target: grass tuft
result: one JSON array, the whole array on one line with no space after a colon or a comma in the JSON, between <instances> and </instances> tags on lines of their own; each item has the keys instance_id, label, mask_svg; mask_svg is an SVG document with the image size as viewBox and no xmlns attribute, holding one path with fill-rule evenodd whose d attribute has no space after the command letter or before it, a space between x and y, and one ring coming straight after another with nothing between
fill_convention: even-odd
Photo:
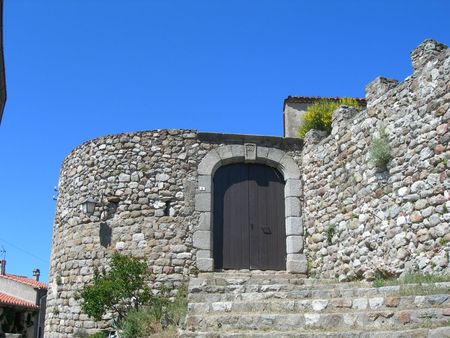
<instances>
[{"instance_id":1,"label":"grass tuft","mask_svg":"<svg viewBox=\"0 0 450 338\"><path fill-rule=\"evenodd\" d=\"M166 294L168 290L162 290L163 295L154 297L151 305L143 307L137 311L133 310L128 313L126 318L119 324L121 331L121 337L125 338L152 337L172 337L176 336L177 328L183 324L187 311L187 289L185 287L178 289L177 295L171 302Z\"/></svg>"},{"instance_id":2,"label":"grass tuft","mask_svg":"<svg viewBox=\"0 0 450 338\"><path fill-rule=\"evenodd\" d=\"M370 160L379 170L384 171L387 169L387 165L391 157L390 152L391 154L391 149L388 136L383 128L379 130L379 137L373 137L369 149L369 156Z\"/></svg>"},{"instance_id":3,"label":"grass tuft","mask_svg":"<svg viewBox=\"0 0 450 338\"><path fill-rule=\"evenodd\" d=\"M373 287L379 287L395 285L416 284L420 284L418 285L424 284L444 282L450 282L450 274L439 275L433 274L420 274L422 273L407 274L399 278L391 276L380 274L382 273L377 273L373 282Z\"/></svg>"}]
</instances>

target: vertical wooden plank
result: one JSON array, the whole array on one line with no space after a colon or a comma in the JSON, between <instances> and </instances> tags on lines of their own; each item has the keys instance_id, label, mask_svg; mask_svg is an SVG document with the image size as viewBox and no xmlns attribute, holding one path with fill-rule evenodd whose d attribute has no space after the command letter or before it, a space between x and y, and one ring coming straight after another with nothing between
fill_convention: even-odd
<instances>
[{"instance_id":1,"label":"vertical wooden plank","mask_svg":"<svg viewBox=\"0 0 450 338\"><path fill-rule=\"evenodd\" d=\"M284 196L284 181L281 175L276 169L262 165L253 165L250 167L249 182L249 196L250 202L249 206L250 224L252 224L250 242L250 265L252 269L271 270L284 270L286 253L285 244Z\"/></svg>"},{"instance_id":2,"label":"vertical wooden plank","mask_svg":"<svg viewBox=\"0 0 450 338\"><path fill-rule=\"evenodd\" d=\"M235 269L249 269L249 248L248 211L249 213L248 203L249 199L248 194L248 167L244 164L236 164L230 166L228 169L229 174L225 192L224 209L224 224L225 228L224 235L224 253L226 253L224 261L224 268Z\"/></svg>"},{"instance_id":3,"label":"vertical wooden plank","mask_svg":"<svg viewBox=\"0 0 450 338\"><path fill-rule=\"evenodd\" d=\"M256 166L249 165L249 176L248 181L249 193L249 232L250 236L249 239L250 265L250 269L261 269L260 258L260 251L261 243L259 243L260 239L260 209L259 192L257 178L258 172L257 174Z\"/></svg>"},{"instance_id":4,"label":"vertical wooden plank","mask_svg":"<svg viewBox=\"0 0 450 338\"><path fill-rule=\"evenodd\" d=\"M222 167L217 171L214 180L214 242L215 246L214 253L215 262L218 269L245 269L249 268L249 251L248 216L248 167L244 164L235 164Z\"/></svg>"},{"instance_id":5,"label":"vertical wooden plank","mask_svg":"<svg viewBox=\"0 0 450 338\"><path fill-rule=\"evenodd\" d=\"M269 193L272 198L273 208L270 209L274 211L269 214L270 223L274 225L275 232L274 233L275 238L273 250L277 253L274 257L272 264L274 270L286 270L286 242L285 219L285 209L284 190L285 182L280 172L273 168L272 169L273 179L269 185Z\"/></svg>"}]
</instances>

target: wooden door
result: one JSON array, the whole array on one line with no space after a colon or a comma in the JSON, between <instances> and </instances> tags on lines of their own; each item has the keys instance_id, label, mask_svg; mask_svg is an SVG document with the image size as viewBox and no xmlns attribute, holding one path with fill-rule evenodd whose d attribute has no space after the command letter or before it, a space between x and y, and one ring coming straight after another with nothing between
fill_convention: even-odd
<instances>
[{"instance_id":1,"label":"wooden door","mask_svg":"<svg viewBox=\"0 0 450 338\"><path fill-rule=\"evenodd\" d=\"M214 177L214 250L215 268L220 269L249 269L272 270L285 270L286 256L284 206L284 181L281 174L274 168L258 164L231 164L218 169Z\"/></svg>"}]
</instances>

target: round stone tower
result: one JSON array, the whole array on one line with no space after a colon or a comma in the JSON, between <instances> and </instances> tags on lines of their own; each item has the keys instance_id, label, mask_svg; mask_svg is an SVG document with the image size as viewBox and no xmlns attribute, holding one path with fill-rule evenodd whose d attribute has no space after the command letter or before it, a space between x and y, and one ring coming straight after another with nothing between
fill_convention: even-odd
<instances>
[{"instance_id":1,"label":"round stone tower","mask_svg":"<svg viewBox=\"0 0 450 338\"><path fill-rule=\"evenodd\" d=\"M300 225L299 178L300 172L298 166L301 148L301 140L272 137L199 133L193 130L156 130L106 136L91 140L74 149L63 162L58 187L58 198L53 233L46 320L46 337L70 337L80 330L92 331L109 326L107 322L95 322L81 311L80 292L85 284L92 282L95 269L106 267L112 253L116 251L144 259L152 274L151 286L157 289L162 282L171 290L187 282L191 273L199 271L212 271L214 267L212 235L213 231L212 218L213 211L211 194L214 172L222 165L239 162L245 163L254 162L276 167L282 174L286 183L285 189L287 244L286 269L299 272L305 264L301 254L304 245L293 245L294 241L303 241ZM83 208L89 200L93 208Z\"/></svg>"}]
</instances>

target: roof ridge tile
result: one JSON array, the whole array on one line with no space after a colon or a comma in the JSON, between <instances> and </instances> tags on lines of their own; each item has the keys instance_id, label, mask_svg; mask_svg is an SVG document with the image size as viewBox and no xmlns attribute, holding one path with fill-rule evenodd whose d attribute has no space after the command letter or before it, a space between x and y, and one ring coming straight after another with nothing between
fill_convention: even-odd
<instances>
[{"instance_id":1,"label":"roof ridge tile","mask_svg":"<svg viewBox=\"0 0 450 338\"><path fill-rule=\"evenodd\" d=\"M30 278L23 276L16 275L12 274L7 274L5 275L0 275L0 279L1 278L14 281L20 283L39 289L47 289L48 287L47 283L40 282Z\"/></svg>"}]
</instances>

